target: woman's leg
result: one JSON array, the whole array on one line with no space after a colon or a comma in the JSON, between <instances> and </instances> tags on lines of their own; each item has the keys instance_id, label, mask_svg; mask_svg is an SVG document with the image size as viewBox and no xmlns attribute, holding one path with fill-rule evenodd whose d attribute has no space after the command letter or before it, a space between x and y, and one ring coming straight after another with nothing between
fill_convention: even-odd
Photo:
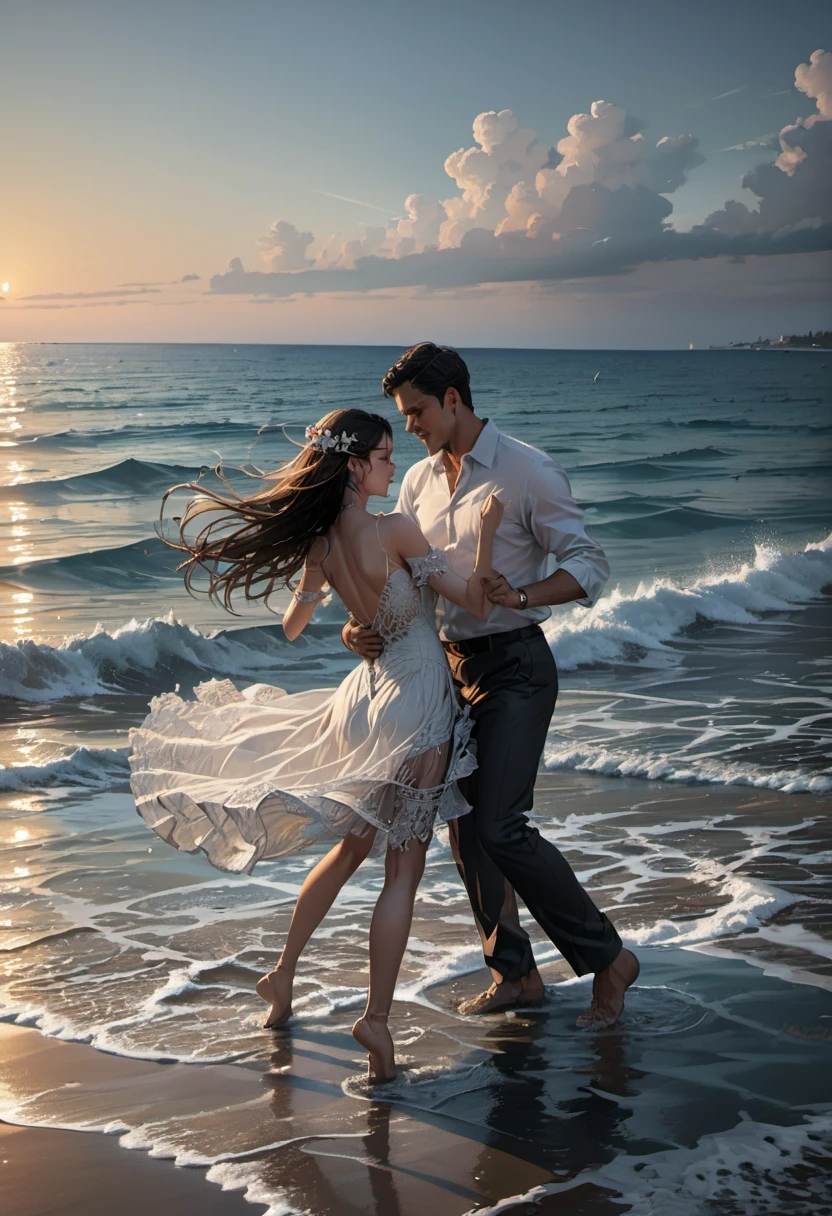
<instances>
[{"instance_id":1,"label":"woman's leg","mask_svg":"<svg viewBox=\"0 0 832 1216\"><path fill-rule=\"evenodd\" d=\"M276 968L258 981L257 993L272 1006L265 1026L270 1028L283 1024L291 1015L292 983L297 962L314 931L324 918L342 888L369 853L375 837L374 829L361 836L350 833L321 859L307 875L296 902L283 950Z\"/></svg>"},{"instance_id":2,"label":"woman's leg","mask_svg":"<svg viewBox=\"0 0 832 1216\"><path fill-rule=\"evenodd\" d=\"M370 979L366 1012L353 1028L353 1034L370 1055L370 1080L387 1080L395 1075L393 1042L386 1024L401 963L410 931L416 891L423 874L428 843L411 838L406 849L395 849L388 847L385 866L385 882L376 904L370 928Z\"/></svg>"}]
</instances>

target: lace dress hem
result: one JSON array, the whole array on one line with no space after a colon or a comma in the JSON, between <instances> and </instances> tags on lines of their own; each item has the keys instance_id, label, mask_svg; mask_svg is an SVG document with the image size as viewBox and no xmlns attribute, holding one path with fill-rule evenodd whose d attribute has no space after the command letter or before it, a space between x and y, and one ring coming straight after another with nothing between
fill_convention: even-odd
<instances>
[{"instance_id":1,"label":"lace dress hem","mask_svg":"<svg viewBox=\"0 0 832 1216\"><path fill-rule=\"evenodd\" d=\"M407 756L401 758L395 773L365 770L358 779L347 777L284 789L273 781L236 781L221 789L214 780L203 797L197 789L171 788L160 765L159 740L175 726L178 737L208 739L214 732L189 721L201 705L215 709L233 705L279 702L288 696L282 689L259 684L241 693L230 680L213 680L196 687L196 702L185 702L175 693L162 694L151 701L151 712L140 730L131 732L131 783L139 815L162 840L185 852L203 851L215 868L234 873L250 873L259 861L292 853L325 837L342 838L350 832L360 836L377 829L381 837L373 849L406 849L411 840L427 841L437 821L444 824L471 810L456 783L473 772L477 764L470 736L473 724L467 706L457 709L451 737L436 738L436 728L429 726L413 738ZM421 759L447 746L447 764L441 782L421 789L403 778L417 772ZM295 826L287 828L289 818Z\"/></svg>"}]
</instances>

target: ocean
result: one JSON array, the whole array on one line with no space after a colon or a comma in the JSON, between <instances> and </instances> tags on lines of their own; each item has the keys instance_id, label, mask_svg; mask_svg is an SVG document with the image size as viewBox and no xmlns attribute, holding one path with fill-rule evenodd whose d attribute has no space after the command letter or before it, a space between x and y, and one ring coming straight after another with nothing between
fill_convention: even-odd
<instances>
[{"instance_id":1,"label":"ocean","mask_svg":"<svg viewBox=\"0 0 832 1216\"><path fill-rule=\"evenodd\" d=\"M696 1213L766 1212L826 1211L814 1181L829 1158L832 1096L818 1066L798 1082L799 1069L832 1053L832 925L829 914L832 783L832 506L832 358L827 352L606 352L466 349L477 413L561 461L613 572L597 606L557 608L545 627L563 682L539 783L535 815L647 963L620 1032L583 1041L569 1026L587 994L535 929L550 994L544 1013L477 1024L453 1016L448 997L482 976L476 937L445 841L432 845L398 998L403 1028L394 1035L414 1064L389 1101L401 1117L460 1136L475 1125L488 1167L451 1186L446 1211L553 1212L568 1191L590 1196L598 1211L661 1212L663 1193ZM401 351L377 347L0 344L0 849L6 973L0 984L1 1018L124 1059L228 1070L247 1095L236 1115L173 1103L172 1113L125 1100L117 1111L82 1082L0 1100L2 1119L118 1132L124 1144L208 1168L210 1180L241 1187L275 1212L352 1212L308 1174L312 1139L357 1144L369 1108L347 1031L364 989L366 927L381 871L368 861L315 939L298 988L298 1031L277 1050L263 1030L252 982L274 954L296 891L315 855L261 864L250 879L226 875L163 846L136 817L127 786L126 731L143 719L150 696L214 677L274 683L291 691L337 684L356 661L339 643L344 610L334 596L299 642L285 642L276 611L240 605L238 618L184 592L176 555L155 534L162 492L185 480L214 484L218 464L236 487L289 458L307 425L337 406L361 406L392 418L398 479L425 452L381 395L381 376ZM332 1089L320 1110L244 1088L262 1070ZM309 1058L333 1051L344 1076L307 1072ZM406 1200L387 1194L379 1213L410 1212ZM372 1174L365 1149L347 1158Z\"/></svg>"}]
</instances>

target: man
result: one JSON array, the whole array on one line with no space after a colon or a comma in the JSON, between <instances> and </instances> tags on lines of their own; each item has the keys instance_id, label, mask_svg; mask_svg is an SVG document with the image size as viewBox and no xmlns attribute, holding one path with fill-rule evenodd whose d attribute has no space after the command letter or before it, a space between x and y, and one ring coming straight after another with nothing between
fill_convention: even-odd
<instances>
[{"instance_id":1,"label":"man","mask_svg":"<svg viewBox=\"0 0 832 1216\"><path fill-rule=\"evenodd\" d=\"M423 441L429 455L406 473L396 510L416 521L432 545L455 549L455 567L465 576L465 562L473 569L481 506L493 491L506 508L495 542L494 566L503 573L487 581L488 593L495 607L485 622L440 598L436 619L458 690L472 710L479 764L463 790L473 810L449 826L454 857L470 900L494 983L487 991L459 1006L462 1013L482 1013L541 1002L543 989L528 936L519 923L515 891L577 974L594 973L592 1005L577 1024L595 1030L615 1024L622 1010L625 992L638 976L639 965L606 916L597 909L558 850L528 823L535 780L557 694L557 668L539 623L550 616L549 606L577 601L589 607L597 599L610 571L601 547L587 535L564 470L545 453L501 433L493 422L475 415L467 367L457 352L425 342L408 349L384 377L383 387L406 420L406 431ZM364 658L376 658L382 645L378 635L350 620L342 632L346 645ZM558 569L546 576L549 554L555 557Z\"/></svg>"}]
</instances>

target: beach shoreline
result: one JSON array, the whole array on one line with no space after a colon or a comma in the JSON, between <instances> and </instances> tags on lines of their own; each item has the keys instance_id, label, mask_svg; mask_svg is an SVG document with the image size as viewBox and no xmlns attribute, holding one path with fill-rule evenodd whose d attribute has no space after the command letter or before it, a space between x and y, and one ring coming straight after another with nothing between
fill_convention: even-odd
<instances>
[{"instance_id":1,"label":"beach shoreline","mask_svg":"<svg viewBox=\"0 0 832 1216\"><path fill-rule=\"evenodd\" d=\"M106 1213L106 1196L122 1177L163 1212L187 1193L205 1212L306 1212L326 1216L373 1212L381 1216L460 1216L471 1211L618 1214L621 1189L654 1204L669 1186L697 1211L691 1162L711 1177L733 1145L759 1142L769 1157L756 1162L752 1181L736 1178L740 1206L756 1187L780 1197L794 1181L786 1166L817 1173L812 1154L825 1143L832 1094L822 1079L819 1056L831 1055L832 970L819 900L800 872L803 834L822 853L831 799L732 787L670 787L663 783L562 772L539 776L535 814L642 957L643 973L616 1031L584 1035L573 1024L589 997L589 976L577 981L530 924L548 993L542 1009L461 1020L454 1005L487 983L461 889L424 890L394 1007L393 1031L405 1069L395 1085L371 1094L362 1080L363 1059L348 1030L361 987L366 916L363 894L348 894L299 970L298 1017L279 1035L260 1030L261 1009L251 989L259 963L251 949L228 961L228 942L246 932L245 899L253 896L252 879L204 883L206 866L168 850L146 872L128 864L134 906L188 896L230 890L235 903L196 932L199 965L170 980L130 1039L118 1038L117 988L108 999L110 1030L85 1035L78 1004L63 1011L40 986L44 1018L19 998L27 986L22 963L58 952L57 972L71 984L77 967L88 968L96 1003L95 941L102 933L135 934L140 921L115 925L107 910L82 932L35 941L6 956L18 964L18 1014L8 1007L0 1031L3 1082L0 1119L33 1128L18 1134L3 1128L12 1178L41 1152L72 1162L70 1213ZM736 853L719 880L707 867L707 855L739 841L750 830L755 844L743 861ZM277 945L292 900L272 903L267 948ZM671 861L667 842L706 862L701 872ZM41 1216L23 1190L19 1216ZM660 857L641 833L649 826L663 844ZM345 953L339 934L348 925L355 944ZM333 999L325 1007L317 980L326 980ZM319 975L327 957L339 980ZM197 865L183 887L182 861ZM182 928L166 944L182 950Z\"/></svg>"},{"instance_id":2,"label":"beach shoreline","mask_svg":"<svg viewBox=\"0 0 832 1216\"><path fill-rule=\"evenodd\" d=\"M117 1210L121 1216L145 1216L151 1209L155 1216L180 1216L183 1210L197 1210L201 1216L253 1216L266 1210L266 1205L247 1202L239 1192L222 1191L205 1183L202 1170L178 1170L143 1153L126 1155L114 1137L68 1131L18 1126L0 1120L0 1208L10 1216L110 1216ZM5 1051L4 1028L0 1028L0 1050Z\"/></svg>"}]
</instances>

